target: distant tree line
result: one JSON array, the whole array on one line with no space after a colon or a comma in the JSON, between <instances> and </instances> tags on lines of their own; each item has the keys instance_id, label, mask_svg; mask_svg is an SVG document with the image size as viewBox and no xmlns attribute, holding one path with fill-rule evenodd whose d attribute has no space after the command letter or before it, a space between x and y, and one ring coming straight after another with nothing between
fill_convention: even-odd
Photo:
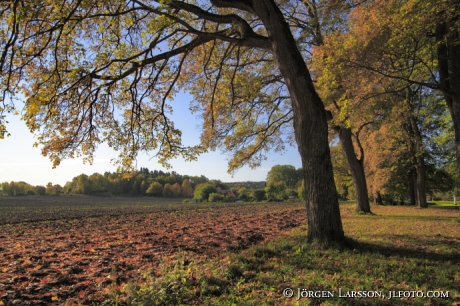
<instances>
[{"instance_id":1,"label":"distant tree line","mask_svg":"<svg viewBox=\"0 0 460 306\"><path fill-rule=\"evenodd\" d=\"M197 200L217 202L246 201L254 202L265 201L271 201L281 202L287 200L304 199L303 178L301 169L297 169L291 165L277 165L272 167L267 176L267 181L257 182L243 182L225 183L227 190L223 190L212 185L212 183L202 184L195 189L194 198Z\"/></svg>"},{"instance_id":2,"label":"distant tree line","mask_svg":"<svg viewBox=\"0 0 460 306\"><path fill-rule=\"evenodd\" d=\"M4 196L13 196L36 195L58 195L63 192L63 188L58 184L54 185L51 182L46 185L46 187L41 185L34 186L22 181L18 182L11 181L13 182L3 182L1 185L2 192L0 193Z\"/></svg>"},{"instance_id":3,"label":"distant tree line","mask_svg":"<svg viewBox=\"0 0 460 306\"><path fill-rule=\"evenodd\" d=\"M172 198L177 197L192 197L195 186L210 181L205 175L197 176L180 175L174 171L170 172L164 172L160 170L155 170L151 171L147 168L140 168L140 171L134 171L129 173L107 172L103 174L95 173L91 175L82 174L74 178L63 187L66 194L83 194L108 193L118 195L136 195L159 196Z\"/></svg>"},{"instance_id":4,"label":"distant tree line","mask_svg":"<svg viewBox=\"0 0 460 306\"><path fill-rule=\"evenodd\" d=\"M262 189L266 187L266 181L246 181L242 182L227 182L225 183L228 188L238 190L239 188L256 189Z\"/></svg>"},{"instance_id":5,"label":"distant tree line","mask_svg":"<svg viewBox=\"0 0 460 306\"><path fill-rule=\"evenodd\" d=\"M3 196L80 194L87 195L105 193L117 195L149 196L173 198L192 198L197 201L222 202L247 201L257 202L262 201L283 201L289 199L302 198L302 183L301 171L289 165L277 165L270 170L267 177L267 181L253 182L243 182L223 183L219 180L210 180L204 175L196 176L181 175L175 172L164 172L160 170L151 171L147 168L140 168L140 170L127 173L112 172L96 173L90 175L82 174L75 177L63 186L56 184L49 183L45 186L34 186L24 182L5 182L1 184Z\"/></svg>"},{"instance_id":6,"label":"distant tree line","mask_svg":"<svg viewBox=\"0 0 460 306\"><path fill-rule=\"evenodd\" d=\"M96 173L90 175L82 174L78 175L68 182L63 187L57 184L48 183L46 186L34 186L22 181L20 182L4 182L1 184L3 196L42 195L81 194L87 195L101 193L107 193L119 195L142 195L172 197L192 197L195 186L210 181L206 176L195 176L181 175L174 172L164 172L160 170L149 171L149 168L140 168L140 170L128 173L106 172L104 174ZM214 181L216 185L223 184L219 181Z\"/></svg>"},{"instance_id":7,"label":"distant tree line","mask_svg":"<svg viewBox=\"0 0 460 306\"><path fill-rule=\"evenodd\" d=\"M164 172L160 170L149 171L149 168L140 168L140 171L134 171L129 173L107 172L103 174L95 173L91 175L82 174L74 178L63 187L66 194L88 194L101 193L139 195L159 196L170 197L191 197L193 194L193 186L210 180L204 176L193 176L181 175L175 172Z\"/></svg>"}]
</instances>

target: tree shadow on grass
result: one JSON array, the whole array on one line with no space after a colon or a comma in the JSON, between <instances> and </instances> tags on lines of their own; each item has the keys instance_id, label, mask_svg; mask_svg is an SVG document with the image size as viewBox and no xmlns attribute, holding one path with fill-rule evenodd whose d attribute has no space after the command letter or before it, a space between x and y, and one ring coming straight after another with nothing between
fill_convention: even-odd
<instances>
[{"instance_id":1,"label":"tree shadow on grass","mask_svg":"<svg viewBox=\"0 0 460 306\"><path fill-rule=\"evenodd\" d=\"M431 208L446 210L453 210L460 211L460 206L456 205L457 206L451 205L453 206L447 205L445 206L428 206Z\"/></svg>"},{"instance_id":2,"label":"tree shadow on grass","mask_svg":"<svg viewBox=\"0 0 460 306\"><path fill-rule=\"evenodd\" d=\"M446 252L434 252L429 249L437 247L445 247L447 244L451 250L460 250L460 239L439 235L435 235L428 237L423 237L408 235L399 235L395 234L391 235L386 234L384 239L395 242L394 246L387 243L372 243L353 240L350 245L355 249L363 253L378 254L390 257L411 258L423 260L427 259L433 261L445 263L449 261L453 264L460 263L460 251ZM409 243L415 247L409 247L397 244L398 241Z\"/></svg>"},{"instance_id":3,"label":"tree shadow on grass","mask_svg":"<svg viewBox=\"0 0 460 306\"><path fill-rule=\"evenodd\" d=\"M419 215L387 215L373 214L372 216L377 218L392 219L398 219L419 220L423 220L444 221L451 221L456 220L460 223L460 213L458 216L454 215L450 216L439 216L425 215L427 216Z\"/></svg>"}]
</instances>

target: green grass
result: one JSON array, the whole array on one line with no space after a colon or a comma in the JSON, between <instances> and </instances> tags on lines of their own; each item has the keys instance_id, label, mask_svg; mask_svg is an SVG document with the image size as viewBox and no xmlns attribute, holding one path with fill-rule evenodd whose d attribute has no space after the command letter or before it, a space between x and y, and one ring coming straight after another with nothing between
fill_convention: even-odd
<instances>
[{"instance_id":1,"label":"green grass","mask_svg":"<svg viewBox=\"0 0 460 306\"><path fill-rule=\"evenodd\" d=\"M443 209L460 210L460 199L457 199L456 204L454 204L454 201L434 201L429 203L429 207L434 207Z\"/></svg>"},{"instance_id":2,"label":"green grass","mask_svg":"<svg viewBox=\"0 0 460 306\"><path fill-rule=\"evenodd\" d=\"M345 249L321 249L305 244L306 226L297 228L279 238L237 253L222 254L221 258L207 259L183 252L172 258L166 257L163 262L163 271L156 275L146 273L140 283L127 284L121 291L112 291L107 304L132 305L329 305L460 305L460 211L433 208L421 209L414 207L372 207L374 215L362 215L354 213L354 204L341 205L344 228L347 236L352 239L352 247ZM407 294L428 294L432 291L448 292L449 298L398 298L388 299L389 291L415 291ZM342 296L356 292L372 291L383 295L379 298L355 298L339 297L339 289ZM306 289L312 296L331 293L334 297L311 296L297 299L299 289ZM292 298L285 298L282 291L290 287L295 291Z\"/></svg>"},{"instance_id":3,"label":"green grass","mask_svg":"<svg viewBox=\"0 0 460 306\"><path fill-rule=\"evenodd\" d=\"M451 201L434 201L435 205L438 206L454 206L454 202L453 200ZM458 198L456 202L456 206L459 206L460 204L460 198Z\"/></svg>"}]
</instances>

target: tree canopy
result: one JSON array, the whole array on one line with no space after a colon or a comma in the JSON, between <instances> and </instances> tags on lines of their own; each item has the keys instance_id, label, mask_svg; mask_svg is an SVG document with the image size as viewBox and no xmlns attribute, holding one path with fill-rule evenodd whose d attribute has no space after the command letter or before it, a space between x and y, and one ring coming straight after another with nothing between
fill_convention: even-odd
<instances>
[{"instance_id":1,"label":"tree canopy","mask_svg":"<svg viewBox=\"0 0 460 306\"><path fill-rule=\"evenodd\" d=\"M363 2L352 10L343 21L339 30L331 31L322 36L321 43L314 47L312 59L317 88L331 116L330 124L340 140L353 178L359 207L362 200L368 201L366 180L373 194L385 190L383 180L391 183L386 186L402 194L406 192L410 181L416 181L419 202L424 206L425 190L434 190L425 181L434 159L438 159L436 167L441 174L444 166L439 162L440 155L446 155L433 146L435 134L442 131L444 139L454 136L440 122L447 122L444 115L447 110L451 112L451 120L448 124L455 129L456 149L458 157L458 123L456 112L460 111L458 100L459 64L458 23L459 1L444 1L436 2L425 0L390 1L375 0ZM432 112L436 108L443 114ZM441 92L445 99L438 99ZM460 167L457 161L457 172Z\"/></svg>"},{"instance_id":2,"label":"tree canopy","mask_svg":"<svg viewBox=\"0 0 460 306\"><path fill-rule=\"evenodd\" d=\"M345 31L337 31L324 38L324 48L316 56L325 60L316 61L323 76L319 83L325 84L328 89L323 96L326 100L331 99L340 112L336 119L346 119L348 124L354 125L353 113L359 110L357 123L373 114L368 111L370 107L381 116L388 115L391 108L385 105L389 99L387 93L403 92L409 88L413 91L425 90L434 96L442 94L444 99L438 101L437 107L447 109L450 113L454 134L457 163L457 177L460 177L460 102L460 65L459 22L460 2L455 0L438 1L418 0L396 1L374 0L365 2L353 10L347 19ZM361 104L357 107L349 107L354 100ZM396 105L401 104L399 99Z\"/></svg>"},{"instance_id":3,"label":"tree canopy","mask_svg":"<svg viewBox=\"0 0 460 306\"><path fill-rule=\"evenodd\" d=\"M303 179L301 169L297 170L294 166L290 165L275 165L269 170L267 177L267 185L275 184L276 183L281 182L285 184L287 188L295 188L299 181Z\"/></svg>"},{"instance_id":4,"label":"tree canopy","mask_svg":"<svg viewBox=\"0 0 460 306\"><path fill-rule=\"evenodd\" d=\"M279 94L286 90L279 76L272 76L274 68L273 58L269 53L269 39L253 17L232 13L233 8L243 8L250 13L254 10L242 2L213 1L209 8L202 2L162 1L120 1L91 2L71 1L62 2L48 1L8 1L2 3L2 20L6 25L1 30L2 55L0 64L3 112L17 107L6 98L21 90L27 98L23 116L32 133L36 131L43 154L49 156L56 167L63 158L83 155L90 163L97 145L104 142L120 152L120 164L128 168L140 150L156 151L160 161L167 166L167 160L180 155L190 161L207 149L223 145L235 153L229 169L233 170L245 163L255 166L263 159L263 150L284 149L279 139L282 127L289 124L292 114L285 107L288 96ZM204 116L202 144L191 147L182 146L181 133L170 119L174 96L181 88L190 91L196 98L190 107ZM254 81L249 88L245 83L248 78Z\"/></svg>"}]
</instances>

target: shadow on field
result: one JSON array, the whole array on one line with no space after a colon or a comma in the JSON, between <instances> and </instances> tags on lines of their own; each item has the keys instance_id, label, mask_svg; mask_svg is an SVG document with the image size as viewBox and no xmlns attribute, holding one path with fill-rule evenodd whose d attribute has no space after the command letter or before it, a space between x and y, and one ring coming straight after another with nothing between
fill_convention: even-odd
<instances>
[{"instance_id":1,"label":"shadow on field","mask_svg":"<svg viewBox=\"0 0 460 306\"><path fill-rule=\"evenodd\" d=\"M460 210L460 206L456 205L458 206L449 206L445 205L447 206L430 206L428 207L436 209L451 210L455 210L459 211Z\"/></svg>"},{"instance_id":2,"label":"shadow on field","mask_svg":"<svg viewBox=\"0 0 460 306\"><path fill-rule=\"evenodd\" d=\"M373 216L375 217L387 219L398 219L419 220L423 220L444 221L449 221L456 220L460 222L460 215L458 216L455 215L451 216L434 216L430 215L426 216L414 215L384 215L374 214Z\"/></svg>"},{"instance_id":3,"label":"shadow on field","mask_svg":"<svg viewBox=\"0 0 460 306\"><path fill-rule=\"evenodd\" d=\"M437 235L430 237L419 237L408 235L385 235L385 238L395 241L395 245L381 244L377 244L353 240L353 247L363 253L378 254L386 256L395 256L403 258L425 259L442 262L444 265L448 260L453 264L460 263L460 256L459 252L451 252L445 251L435 252L426 249L426 247L433 248L437 246L442 247L448 246L451 250L460 250L460 240L454 238ZM397 241L404 241L415 247L408 247L397 243Z\"/></svg>"}]
</instances>

